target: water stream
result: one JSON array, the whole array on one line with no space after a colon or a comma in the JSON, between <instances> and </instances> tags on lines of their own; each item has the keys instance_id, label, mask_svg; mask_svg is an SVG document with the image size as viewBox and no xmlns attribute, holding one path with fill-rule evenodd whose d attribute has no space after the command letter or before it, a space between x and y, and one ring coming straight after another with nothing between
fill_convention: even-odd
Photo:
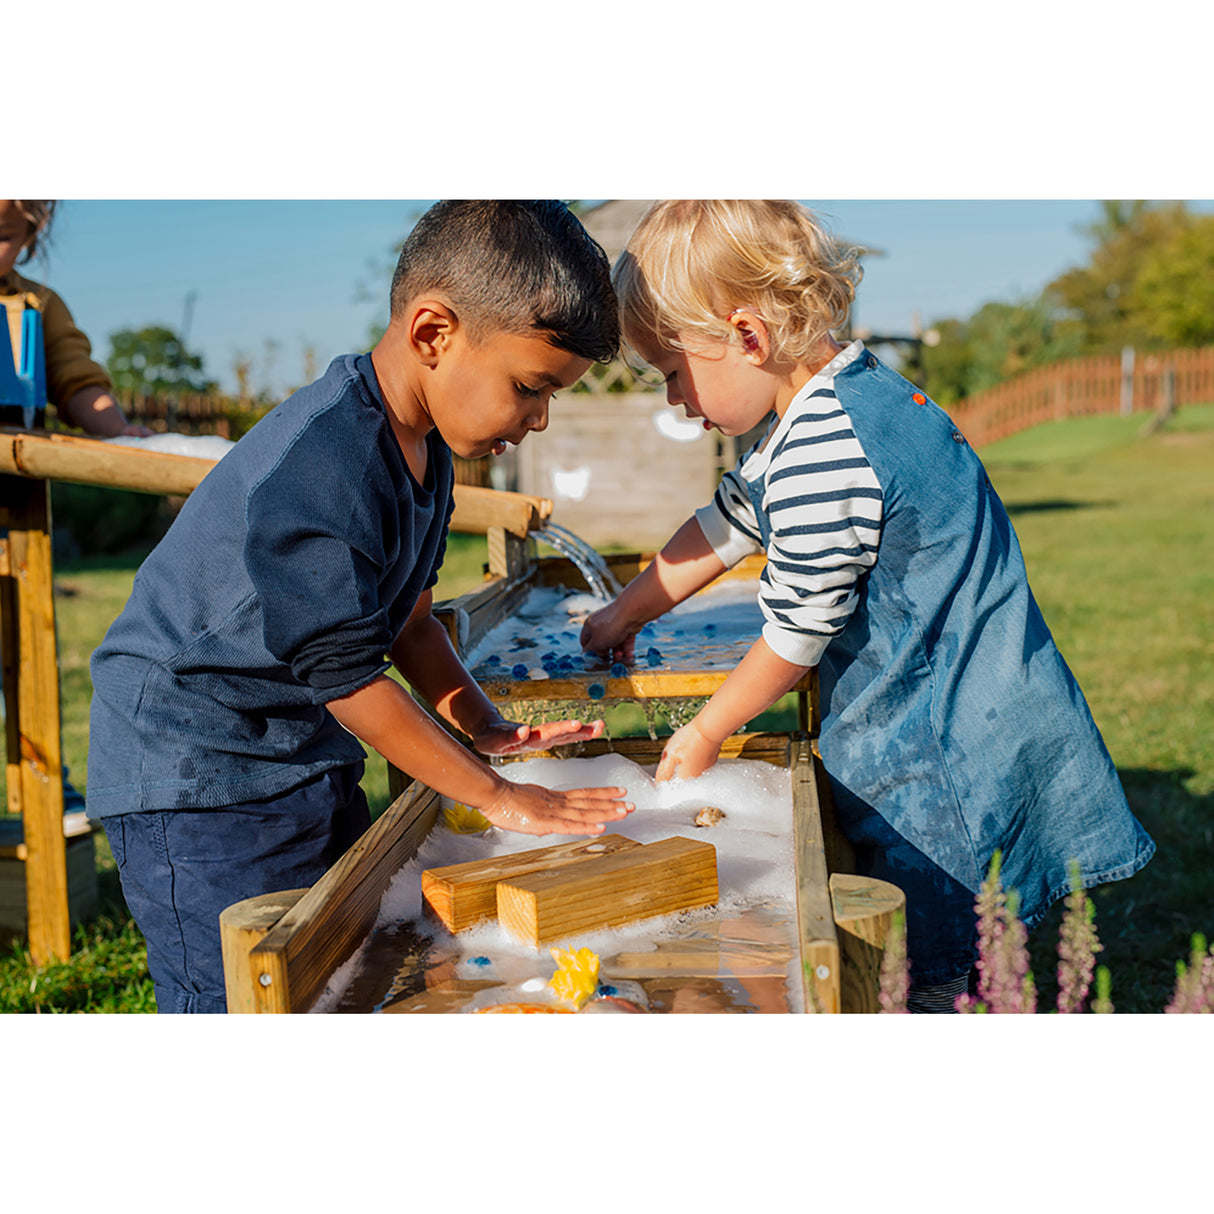
<instances>
[{"instance_id":1,"label":"water stream","mask_svg":"<svg viewBox=\"0 0 1214 1214\"><path fill-rule=\"evenodd\" d=\"M536 534L536 538L549 546L572 562L585 579L592 593L606 601L614 599L621 592L621 586L610 570L602 556L592 546L572 532L547 520Z\"/></svg>"}]
</instances>

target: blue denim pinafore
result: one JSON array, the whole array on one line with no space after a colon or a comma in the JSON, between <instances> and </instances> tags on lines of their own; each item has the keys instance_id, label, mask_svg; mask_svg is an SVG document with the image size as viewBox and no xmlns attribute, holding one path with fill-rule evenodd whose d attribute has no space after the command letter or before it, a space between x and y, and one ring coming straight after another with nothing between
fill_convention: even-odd
<instances>
[{"instance_id":1,"label":"blue denim pinafore","mask_svg":"<svg viewBox=\"0 0 1214 1214\"><path fill-rule=\"evenodd\" d=\"M965 973L976 959L975 898L996 850L1001 851L1003 888L1018 892L1020 918L1031 928L1070 887L1069 864L1077 860L1085 888L1129 876L1147 863L1156 848L1132 813L1087 703L1055 644L1032 595L1017 537L980 461L947 414L867 352L838 372L834 390L882 487L885 502L878 560L857 584L858 602L843 631L832 639L819 664L821 719L819 746L841 828L855 848L858 872L893 882L905 892L912 983L939 984ZM771 538L762 475L747 485L766 550Z\"/></svg>"}]
</instances>

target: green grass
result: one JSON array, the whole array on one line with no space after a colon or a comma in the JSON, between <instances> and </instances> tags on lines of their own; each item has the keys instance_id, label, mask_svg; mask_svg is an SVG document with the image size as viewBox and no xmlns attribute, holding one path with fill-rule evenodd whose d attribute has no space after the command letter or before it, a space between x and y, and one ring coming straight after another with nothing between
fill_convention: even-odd
<instances>
[{"instance_id":1,"label":"green grass","mask_svg":"<svg viewBox=\"0 0 1214 1214\"><path fill-rule=\"evenodd\" d=\"M1192 931L1214 932L1214 555L1214 406L1185 408L1162 432L1141 439L1142 417L1081 419L1039 427L980 452L1022 538L1032 586L1053 633L1083 688L1118 768L1133 809L1159 846L1157 857L1134 878L1093 891L1097 921L1117 1012L1160 1012L1171 994L1176 961L1187 957ZM153 1011L142 940L125 910L104 834L96 837L103 910L95 920L76 929L70 962L38 970L19 943L0 950L0 1011ZM79 787L87 780L88 655L125 601L138 559L63 561L57 570L64 759ZM452 598L478 585L486 555L484 538L453 536L436 598ZM1055 909L1031 940L1042 1008L1053 1005L1056 934L1062 908ZM388 803L386 765L371 755L364 784L375 813ZM606 717L614 735L645 732L645 715L636 705L620 705ZM757 728L786 729L796 726L790 699L755 723Z\"/></svg>"}]
</instances>

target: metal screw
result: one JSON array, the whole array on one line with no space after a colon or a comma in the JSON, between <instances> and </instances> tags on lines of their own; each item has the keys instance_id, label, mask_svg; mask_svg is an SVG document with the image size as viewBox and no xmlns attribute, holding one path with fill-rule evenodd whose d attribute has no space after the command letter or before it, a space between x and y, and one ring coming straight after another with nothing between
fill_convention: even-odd
<instances>
[{"instance_id":1,"label":"metal screw","mask_svg":"<svg viewBox=\"0 0 1214 1214\"><path fill-rule=\"evenodd\" d=\"M830 971L828 966L824 965L820 965L816 968L815 973L817 978L825 980L830 976Z\"/></svg>"},{"instance_id":2,"label":"metal screw","mask_svg":"<svg viewBox=\"0 0 1214 1214\"><path fill-rule=\"evenodd\" d=\"M272 976L268 973L261 973L258 980L263 987L269 987L272 983Z\"/></svg>"}]
</instances>

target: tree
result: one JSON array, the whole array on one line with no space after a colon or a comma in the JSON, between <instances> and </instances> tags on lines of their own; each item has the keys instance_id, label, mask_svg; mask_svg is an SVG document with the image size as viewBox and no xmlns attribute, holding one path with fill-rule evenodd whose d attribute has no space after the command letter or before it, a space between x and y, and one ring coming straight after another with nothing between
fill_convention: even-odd
<instances>
[{"instance_id":1,"label":"tree","mask_svg":"<svg viewBox=\"0 0 1214 1214\"><path fill-rule=\"evenodd\" d=\"M1144 348L1161 345L1136 285L1145 266L1160 257L1161 251L1194 221L1183 202L1106 201L1102 205L1102 218L1088 227L1088 234L1097 241L1088 264L1066 272L1046 287L1046 296L1079 328L1083 353L1114 352L1128 345Z\"/></svg>"},{"instance_id":2,"label":"tree","mask_svg":"<svg viewBox=\"0 0 1214 1214\"><path fill-rule=\"evenodd\" d=\"M1030 369L1080 352L1081 336L1076 326L1063 318L1044 296L1015 303L992 301L985 304L965 322L954 319L935 322L932 327L940 333L939 344L921 349L924 386L935 401L946 406Z\"/></svg>"},{"instance_id":3,"label":"tree","mask_svg":"<svg viewBox=\"0 0 1214 1214\"><path fill-rule=\"evenodd\" d=\"M117 391L121 393L129 392L149 396L165 396L214 391L216 384L205 376L202 357L185 349L176 333L164 326L147 326L140 329L123 329L110 335L111 348L107 366Z\"/></svg>"},{"instance_id":4,"label":"tree","mask_svg":"<svg viewBox=\"0 0 1214 1214\"><path fill-rule=\"evenodd\" d=\"M1214 344L1214 215L1192 218L1145 256L1134 286L1133 305L1142 316L1146 332L1163 347L1192 347Z\"/></svg>"}]
</instances>

